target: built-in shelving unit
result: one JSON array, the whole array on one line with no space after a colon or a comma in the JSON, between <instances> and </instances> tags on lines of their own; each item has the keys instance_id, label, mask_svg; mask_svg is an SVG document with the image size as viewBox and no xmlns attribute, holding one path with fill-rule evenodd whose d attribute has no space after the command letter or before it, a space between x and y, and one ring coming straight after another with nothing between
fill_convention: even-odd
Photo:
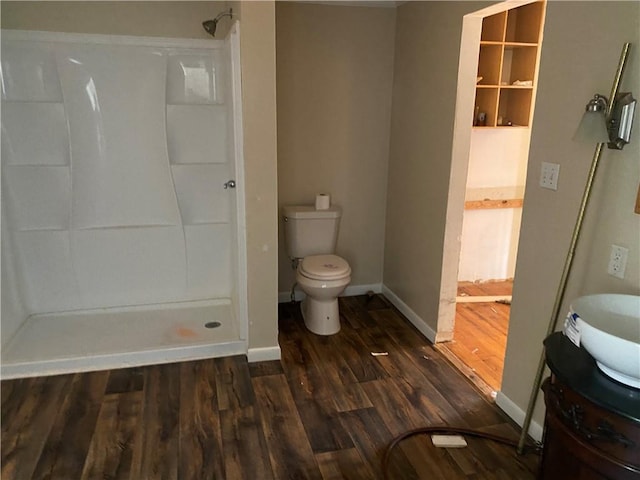
<instances>
[{"instance_id":1,"label":"built-in shelving unit","mask_svg":"<svg viewBox=\"0 0 640 480\"><path fill-rule=\"evenodd\" d=\"M531 121L532 101L537 79L537 67L541 33L545 5L542 0L496 14L483 19L478 67L478 81L476 87L474 126L487 127L518 126L528 127Z\"/></svg>"}]
</instances>

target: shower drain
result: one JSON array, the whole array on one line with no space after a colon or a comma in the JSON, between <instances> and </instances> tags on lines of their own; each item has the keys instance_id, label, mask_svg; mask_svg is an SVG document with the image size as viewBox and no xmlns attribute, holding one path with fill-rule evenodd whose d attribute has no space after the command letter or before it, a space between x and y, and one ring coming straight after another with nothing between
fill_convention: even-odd
<instances>
[{"instance_id":1,"label":"shower drain","mask_svg":"<svg viewBox=\"0 0 640 480\"><path fill-rule=\"evenodd\" d=\"M204 324L205 328L210 328L208 329L216 328L221 326L221 322L215 321L211 321L213 322L208 322Z\"/></svg>"}]
</instances>

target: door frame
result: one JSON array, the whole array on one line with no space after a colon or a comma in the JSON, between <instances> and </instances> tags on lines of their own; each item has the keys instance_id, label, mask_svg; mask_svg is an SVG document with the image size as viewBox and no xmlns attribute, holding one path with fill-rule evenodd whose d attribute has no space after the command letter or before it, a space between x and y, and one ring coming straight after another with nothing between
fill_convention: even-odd
<instances>
[{"instance_id":1,"label":"door frame","mask_svg":"<svg viewBox=\"0 0 640 480\"><path fill-rule=\"evenodd\" d=\"M456 310L456 303L459 265L466 186L471 145L472 125L475 103L475 94L482 24L483 18L538 1L536 0L508 0L465 15L463 21L460 48L451 163L444 238L436 340L437 342L453 340ZM538 71L542 46L542 30L536 60L536 72ZM534 109L537 87L537 81L532 94L531 108ZM541 28L544 28L544 13Z\"/></svg>"}]
</instances>

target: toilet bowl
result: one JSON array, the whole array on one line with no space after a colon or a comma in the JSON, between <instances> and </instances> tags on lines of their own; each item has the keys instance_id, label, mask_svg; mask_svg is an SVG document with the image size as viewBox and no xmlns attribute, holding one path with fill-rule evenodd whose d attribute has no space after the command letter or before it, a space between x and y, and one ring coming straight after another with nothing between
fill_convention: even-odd
<instances>
[{"instance_id":1,"label":"toilet bowl","mask_svg":"<svg viewBox=\"0 0 640 480\"><path fill-rule=\"evenodd\" d=\"M351 280L351 268L345 259L335 255L314 255L303 258L300 262L296 271L296 280L299 286L306 296L302 302L301 309L304 321L307 328L314 333L321 335L331 335L337 333L340 329L340 323L337 297L344 291Z\"/></svg>"}]
</instances>

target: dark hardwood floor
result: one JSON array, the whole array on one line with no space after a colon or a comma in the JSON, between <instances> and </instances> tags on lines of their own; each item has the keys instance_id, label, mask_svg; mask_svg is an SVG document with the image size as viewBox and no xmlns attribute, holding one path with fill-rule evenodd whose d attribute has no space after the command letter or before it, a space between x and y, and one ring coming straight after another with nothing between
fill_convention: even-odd
<instances>
[{"instance_id":1,"label":"dark hardwood floor","mask_svg":"<svg viewBox=\"0 0 640 480\"><path fill-rule=\"evenodd\" d=\"M297 305L280 305L280 342L283 360L248 364L244 356L109 371L2 381L2 479L132 479L380 479L382 451L393 438L411 428L445 425L472 428L517 439L517 430L502 412L467 380L381 296L340 298L342 331L331 337L316 336L305 329ZM517 456L513 448L470 437L465 449L436 449L425 435L405 440L391 457L391 479L534 479L538 458L534 455Z\"/></svg>"}]
</instances>

